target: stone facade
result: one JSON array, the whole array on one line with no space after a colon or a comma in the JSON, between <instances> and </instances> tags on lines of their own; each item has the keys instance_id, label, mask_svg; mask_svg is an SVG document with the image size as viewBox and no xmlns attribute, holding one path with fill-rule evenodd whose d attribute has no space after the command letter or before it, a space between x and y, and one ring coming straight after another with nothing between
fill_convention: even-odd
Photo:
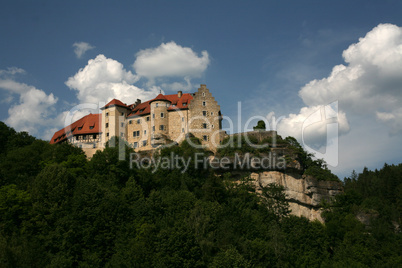
<instances>
[{"instance_id":1,"label":"stone facade","mask_svg":"<svg viewBox=\"0 0 402 268\"><path fill-rule=\"evenodd\" d=\"M310 220L317 220L324 223L321 213L322 212L321 203L323 200L330 201L338 194L343 192L342 183L337 181L320 181L310 176L294 174L288 174L276 171L265 171L267 172L253 173L250 175L251 181L259 194L263 188L272 183L283 186L289 205L292 214L296 216L303 216Z\"/></svg>"},{"instance_id":2,"label":"stone facade","mask_svg":"<svg viewBox=\"0 0 402 268\"><path fill-rule=\"evenodd\" d=\"M149 150L153 150L163 145L181 143L190 133L201 140L203 146L212 151L215 152L224 137L221 124L222 118L220 107L215 99L205 85L201 85L197 92L193 93L182 93L180 90L177 94L167 95L159 94L156 98L142 103L139 99L134 104L128 105L116 99L111 101L102 108L101 114L97 114L99 122L91 130L92 137L98 141L89 143L88 147L85 142L78 143L73 139L81 140L86 137L90 136L79 135L75 127L68 135L69 139L62 138L66 133L66 129L75 125L78 121L67 127L55 133L51 141L53 143L68 141L72 140L76 145L81 147L86 152L88 156L92 156L96 150L101 150L110 139L115 136L123 139L137 151ZM81 119L83 125L86 125L86 116Z\"/></svg>"}]
</instances>

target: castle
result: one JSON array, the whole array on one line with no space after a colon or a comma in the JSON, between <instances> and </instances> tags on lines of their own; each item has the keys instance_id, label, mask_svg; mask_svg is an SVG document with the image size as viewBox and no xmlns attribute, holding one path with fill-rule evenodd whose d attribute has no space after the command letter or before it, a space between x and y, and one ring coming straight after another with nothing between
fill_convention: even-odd
<instances>
[{"instance_id":1,"label":"castle","mask_svg":"<svg viewBox=\"0 0 402 268\"><path fill-rule=\"evenodd\" d=\"M202 84L196 93L183 93L179 90L177 94L166 95L160 94L155 98L145 102L138 99L135 103L128 105L115 98L101 108L102 112L98 114L90 114L85 116L55 133L49 143L57 143L68 142L83 149L87 156L91 157L97 150L102 150L110 139L115 136L122 138L137 151L152 150L169 143L175 142L180 143L190 133L201 140L202 144L210 150L215 151L225 135L222 129L222 116L219 105L205 85Z\"/></svg>"}]
</instances>

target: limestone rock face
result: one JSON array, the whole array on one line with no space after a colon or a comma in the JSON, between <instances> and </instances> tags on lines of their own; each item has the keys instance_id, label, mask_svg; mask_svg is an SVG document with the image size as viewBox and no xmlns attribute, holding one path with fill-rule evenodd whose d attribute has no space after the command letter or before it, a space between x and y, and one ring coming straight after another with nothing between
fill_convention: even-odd
<instances>
[{"instance_id":1,"label":"limestone rock face","mask_svg":"<svg viewBox=\"0 0 402 268\"><path fill-rule=\"evenodd\" d=\"M342 184L340 182L332 181L320 181L310 176L303 176L295 174L287 174L276 171L266 171L268 172L254 173L250 174L252 181L255 185L257 192L261 192L262 188L272 183L283 186L285 190L291 211L291 214L298 216L304 216L310 220L314 220L316 219L322 222L320 203L324 200L330 201L336 194L343 192Z\"/></svg>"}]
</instances>

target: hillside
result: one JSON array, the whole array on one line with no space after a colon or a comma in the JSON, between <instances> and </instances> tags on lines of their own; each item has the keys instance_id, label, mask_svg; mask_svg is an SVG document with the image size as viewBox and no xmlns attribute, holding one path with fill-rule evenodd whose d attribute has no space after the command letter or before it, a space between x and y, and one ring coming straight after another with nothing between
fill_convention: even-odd
<instances>
[{"instance_id":1,"label":"hillside","mask_svg":"<svg viewBox=\"0 0 402 268\"><path fill-rule=\"evenodd\" d=\"M256 170L215 170L192 158L196 153L203 159L210 159L210 152L194 148L186 142L160 151L156 156L163 157L179 156L190 162L186 171L174 166L152 169L137 168L126 160L120 160L118 147L108 147L88 160L81 149L66 144L54 145L34 138L25 133L18 133L0 122L0 262L2 267L69 267L73 266L118 267L284 267L346 267L396 267L402 265L402 235L400 229L402 210L402 165L393 166L385 165L383 169L374 171L363 170L361 174L354 173L342 182L332 175L323 162L314 160L300 148L293 138L283 139L283 147L293 153L283 154L287 162L295 165L288 170L299 176L312 176L317 183L342 183L345 192L336 195L333 203L322 203L324 224L290 214L288 197L284 186L267 181L256 189L245 174L250 174ZM123 144L119 144L124 147L126 159L130 159L131 149ZM219 151L217 157L232 153ZM248 151L255 155L269 152Z\"/></svg>"}]
</instances>

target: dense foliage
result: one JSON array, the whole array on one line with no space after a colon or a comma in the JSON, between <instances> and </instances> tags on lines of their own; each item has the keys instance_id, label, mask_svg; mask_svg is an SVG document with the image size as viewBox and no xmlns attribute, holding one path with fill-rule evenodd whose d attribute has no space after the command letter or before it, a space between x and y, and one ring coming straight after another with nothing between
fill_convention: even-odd
<instances>
[{"instance_id":1,"label":"dense foliage","mask_svg":"<svg viewBox=\"0 0 402 268\"><path fill-rule=\"evenodd\" d=\"M218 177L209 169L197 169L197 163L193 161L185 172L179 169L158 169L153 173L151 169L130 168L128 160L120 160L118 147L108 147L88 160L80 149L67 144L52 145L15 131L0 122L0 137L2 150L0 156L0 263L1 267L164 267L321 267L396 267L402 265L401 252L401 231L395 226L401 223L401 212L402 166L386 166L380 171L364 171L345 180L345 194L338 196L334 206L327 205L325 224L289 215L287 202L282 188L274 185L267 187L259 197L246 182L230 183L229 174ZM196 153L208 155L204 150L195 149L185 142L179 146L163 149L157 156L169 156L173 153L187 159ZM368 226L363 224L355 217L363 211L369 218ZM130 148L125 146L125 157L129 160Z\"/></svg>"}]
</instances>

